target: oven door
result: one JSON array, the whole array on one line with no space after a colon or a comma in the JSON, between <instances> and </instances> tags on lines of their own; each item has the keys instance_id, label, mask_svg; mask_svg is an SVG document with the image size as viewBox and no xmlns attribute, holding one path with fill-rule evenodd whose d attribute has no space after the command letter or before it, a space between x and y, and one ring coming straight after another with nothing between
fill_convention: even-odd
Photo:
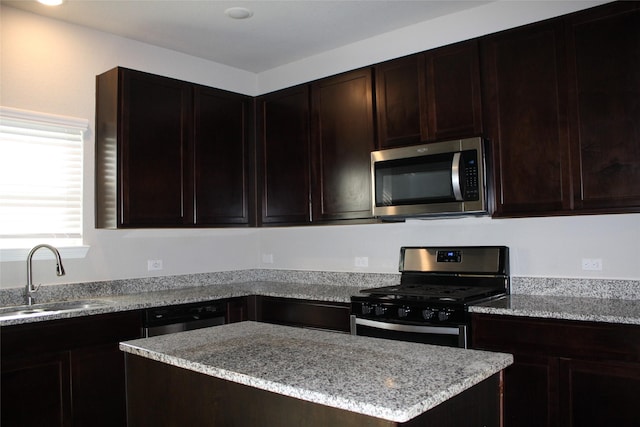
<instances>
[{"instance_id":1,"label":"oven door","mask_svg":"<svg viewBox=\"0 0 640 427\"><path fill-rule=\"evenodd\" d=\"M358 317L351 314L351 334L365 336L397 340L428 344L441 345L454 347L467 348L467 334L468 330L467 325L458 325L436 326L428 324L420 325L378 321Z\"/></svg>"}]
</instances>

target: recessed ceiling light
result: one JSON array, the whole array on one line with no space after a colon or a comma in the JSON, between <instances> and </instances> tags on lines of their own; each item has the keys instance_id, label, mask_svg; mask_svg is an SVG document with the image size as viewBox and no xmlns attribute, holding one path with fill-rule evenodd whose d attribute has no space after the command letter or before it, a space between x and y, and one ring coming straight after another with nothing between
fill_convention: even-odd
<instances>
[{"instance_id":1,"label":"recessed ceiling light","mask_svg":"<svg viewBox=\"0 0 640 427\"><path fill-rule=\"evenodd\" d=\"M233 19L245 19L249 18L253 15L253 11L247 8L243 7L233 7L226 9L224 12L227 16Z\"/></svg>"},{"instance_id":2,"label":"recessed ceiling light","mask_svg":"<svg viewBox=\"0 0 640 427\"><path fill-rule=\"evenodd\" d=\"M65 1L63 0L36 0L40 3L49 6L56 6L60 5Z\"/></svg>"}]
</instances>

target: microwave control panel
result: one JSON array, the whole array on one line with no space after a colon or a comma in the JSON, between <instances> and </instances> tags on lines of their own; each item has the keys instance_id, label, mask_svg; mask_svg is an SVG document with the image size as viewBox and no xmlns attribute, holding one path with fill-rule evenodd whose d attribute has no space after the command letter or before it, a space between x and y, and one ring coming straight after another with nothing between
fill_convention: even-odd
<instances>
[{"instance_id":1,"label":"microwave control panel","mask_svg":"<svg viewBox=\"0 0 640 427\"><path fill-rule=\"evenodd\" d=\"M480 196L478 172L478 166L477 151L475 150L462 151L462 160L464 171L464 178L463 199L466 201L470 201L479 200Z\"/></svg>"}]
</instances>

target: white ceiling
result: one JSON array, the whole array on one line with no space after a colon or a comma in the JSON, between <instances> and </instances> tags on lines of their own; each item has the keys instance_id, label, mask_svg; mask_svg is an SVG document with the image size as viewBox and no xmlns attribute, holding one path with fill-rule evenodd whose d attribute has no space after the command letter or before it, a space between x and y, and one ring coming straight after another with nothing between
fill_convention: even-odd
<instances>
[{"instance_id":1,"label":"white ceiling","mask_svg":"<svg viewBox=\"0 0 640 427\"><path fill-rule=\"evenodd\" d=\"M251 72L258 73L355 42L410 25L486 4L492 1L359 0L285 1L268 0L252 1L185 0L67 0L59 7L44 6L33 0L1 0L2 4L61 20L192 55ZM223 13L228 7L245 6L253 11L253 16L245 20L233 20Z\"/></svg>"}]
</instances>

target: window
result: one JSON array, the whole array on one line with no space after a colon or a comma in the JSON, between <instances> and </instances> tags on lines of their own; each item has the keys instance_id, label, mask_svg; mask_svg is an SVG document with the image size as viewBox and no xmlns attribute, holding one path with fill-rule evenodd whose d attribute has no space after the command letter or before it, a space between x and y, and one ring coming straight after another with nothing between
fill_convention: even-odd
<instances>
[{"instance_id":1,"label":"window","mask_svg":"<svg viewBox=\"0 0 640 427\"><path fill-rule=\"evenodd\" d=\"M13 248L28 248L40 243L47 243L59 246L82 246L82 191L83 169L83 135L88 126L88 120L71 118L0 107L0 249Z\"/></svg>"}]
</instances>

